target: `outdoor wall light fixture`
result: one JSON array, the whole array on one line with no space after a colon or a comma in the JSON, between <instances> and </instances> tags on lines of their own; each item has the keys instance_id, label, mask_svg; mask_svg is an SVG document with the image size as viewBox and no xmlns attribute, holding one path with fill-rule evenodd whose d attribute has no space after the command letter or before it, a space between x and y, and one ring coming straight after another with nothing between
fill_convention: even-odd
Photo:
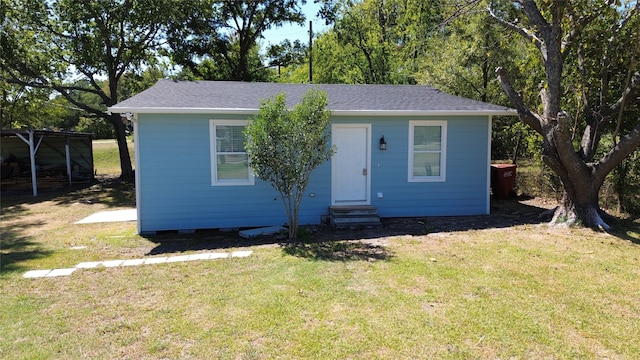
<instances>
[{"instance_id":1,"label":"outdoor wall light fixture","mask_svg":"<svg viewBox=\"0 0 640 360\"><path fill-rule=\"evenodd\" d=\"M379 145L379 149L382 150L386 150L387 148L387 144L385 140L384 135L380 138Z\"/></svg>"}]
</instances>

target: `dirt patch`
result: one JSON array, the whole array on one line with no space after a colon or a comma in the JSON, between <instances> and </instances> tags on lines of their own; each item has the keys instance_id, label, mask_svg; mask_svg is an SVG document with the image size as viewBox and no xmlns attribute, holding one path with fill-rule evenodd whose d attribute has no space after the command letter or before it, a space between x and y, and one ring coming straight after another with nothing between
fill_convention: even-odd
<instances>
[{"instance_id":1,"label":"dirt patch","mask_svg":"<svg viewBox=\"0 0 640 360\"><path fill-rule=\"evenodd\" d=\"M490 215L468 216L394 218L382 218L382 228L368 228L356 227L349 229L334 229L328 225L312 225L303 227L299 232L299 243L317 243L344 240L362 240L374 246L385 244L379 243L387 237L408 235L415 236L437 233L446 233L478 229L507 228L518 225L531 224L537 224L547 221L542 215L556 204L538 199L511 199L507 200L496 200L492 202ZM179 234L175 232L160 233L147 238L158 244L149 254L153 255L198 250L211 250L261 245L269 245L278 246L287 244L286 233L247 239L241 238L236 231L199 230L192 234ZM317 257L330 257L324 249L314 247L313 251L317 252ZM374 251L366 250L366 258L380 256ZM346 257L356 254L361 257L354 249L345 252ZM305 248L294 248L298 252L310 250Z\"/></svg>"},{"instance_id":2,"label":"dirt patch","mask_svg":"<svg viewBox=\"0 0 640 360\"><path fill-rule=\"evenodd\" d=\"M327 225L311 226L306 228L312 233L313 239L317 241L336 240L347 240L381 238L389 236L406 235L412 235L417 236L431 233L464 231L477 229L506 228L518 225L543 223L548 220L546 216L548 210L555 207L555 203L536 198L532 199L525 198L521 199L493 200L491 207L491 214L487 215L467 216L447 216L400 218L382 218L383 228L355 228L344 230L336 230Z\"/></svg>"}]
</instances>

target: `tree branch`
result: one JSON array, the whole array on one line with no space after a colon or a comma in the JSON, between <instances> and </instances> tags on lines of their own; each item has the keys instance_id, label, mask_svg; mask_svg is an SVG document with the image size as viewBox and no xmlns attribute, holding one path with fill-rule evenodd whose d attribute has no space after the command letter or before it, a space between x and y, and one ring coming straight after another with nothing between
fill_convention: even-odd
<instances>
[{"instance_id":1,"label":"tree branch","mask_svg":"<svg viewBox=\"0 0 640 360\"><path fill-rule=\"evenodd\" d=\"M104 111L91 107L84 103L77 100L72 97L68 90L62 87L57 87L53 87L56 91L60 92L65 99L80 108L101 118L108 119L108 114Z\"/></svg>"},{"instance_id":2,"label":"tree branch","mask_svg":"<svg viewBox=\"0 0 640 360\"><path fill-rule=\"evenodd\" d=\"M542 41L530 30L519 26L514 23L509 22L503 19L496 14L491 7L488 7L488 11L492 19L498 23L506 28L511 30L519 34L530 41L534 42L539 48L542 43Z\"/></svg>"},{"instance_id":3,"label":"tree branch","mask_svg":"<svg viewBox=\"0 0 640 360\"><path fill-rule=\"evenodd\" d=\"M640 94L640 72L635 72L631 78L629 85L625 89L619 99L607 109L603 116L609 117L614 115L620 111L623 107L627 99L631 99Z\"/></svg>"},{"instance_id":4,"label":"tree branch","mask_svg":"<svg viewBox=\"0 0 640 360\"><path fill-rule=\"evenodd\" d=\"M459 18L464 15L468 13L476 6L481 3L482 0L469 0L460 6L457 6L454 12L447 18L441 22L440 21L439 27L444 27L454 20ZM417 2L421 5L425 4L422 2ZM407 11L406 7L404 10Z\"/></svg>"},{"instance_id":5,"label":"tree branch","mask_svg":"<svg viewBox=\"0 0 640 360\"><path fill-rule=\"evenodd\" d=\"M504 69L501 66L496 69L497 78L501 86L507 95L511 103L516 109L521 120L542 135L542 128L543 120L539 115L532 112L524 103L520 96L513 88Z\"/></svg>"},{"instance_id":6,"label":"tree branch","mask_svg":"<svg viewBox=\"0 0 640 360\"><path fill-rule=\"evenodd\" d=\"M577 18L572 6L570 6L568 11L570 20L574 24L571 30L566 35L563 41L562 46L563 52L567 47L571 46L576 37L580 36L582 34L582 30L590 23L601 15L603 11L614 3L614 0L609 0L605 3L602 3L597 9L592 11L588 16L582 16Z\"/></svg>"},{"instance_id":7,"label":"tree branch","mask_svg":"<svg viewBox=\"0 0 640 360\"><path fill-rule=\"evenodd\" d=\"M594 165L595 175L600 181L630 154L640 146L640 120L639 118L637 124L630 133L621 138L620 142L609 151L598 163Z\"/></svg>"}]
</instances>

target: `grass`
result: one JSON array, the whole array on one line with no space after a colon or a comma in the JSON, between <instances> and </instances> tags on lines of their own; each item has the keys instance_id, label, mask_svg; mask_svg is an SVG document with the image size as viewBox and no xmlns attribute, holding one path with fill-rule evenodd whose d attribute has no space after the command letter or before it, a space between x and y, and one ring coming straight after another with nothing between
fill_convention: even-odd
<instances>
[{"instance_id":1,"label":"grass","mask_svg":"<svg viewBox=\"0 0 640 360\"><path fill-rule=\"evenodd\" d=\"M97 140L93 142L94 164L95 171L100 175L107 175L120 173L121 170L120 165L117 145L115 140ZM129 141L128 144L129 151L133 165L135 166L134 159L134 146L133 142Z\"/></svg>"},{"instance_id":2,"label":"grass","mask_svg":"<svg viewBox=\"0 0 640 360\"><path fill-rule=\"evenodd\" d=\"M37 202L28 197L2 198L2 240L0 278L0 358L5 359L143 359L185 358L200 359L263 359L267 358L378 359L442 358L446 359L545 358L563 359L586 358L634 359L640 351L640 222L631 220L621 222L615 235L583 229L552 229L542 225L522 225L506 228L436 232L426 235L400 235L351 241L309 242L281 245L268 238L249 243L240 241L234 233L204 232L191 235L165 234L147 239L136 234L134 223L72 225L76 221L96 211L133 205L133 193L127 185L113 182L65 193L44 194ZM71 267L82 261L136 258L208 251L232 251L240 248L254 251L250 257L130 267L79 270L65 278L23 279L26 270Z\"/></svg>"}]
</instances>

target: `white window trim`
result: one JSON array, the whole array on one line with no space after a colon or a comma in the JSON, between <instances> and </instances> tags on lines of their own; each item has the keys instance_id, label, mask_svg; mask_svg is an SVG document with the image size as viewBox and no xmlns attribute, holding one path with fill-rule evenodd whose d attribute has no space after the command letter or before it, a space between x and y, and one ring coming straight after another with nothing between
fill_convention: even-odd
<instances>
[{"instance_id":1,"label":"white window trim","mask_svg":"<svg viewBox=\"0 0 640 360\"><path fill-rule=\"evenodd\" d=\"M217 161L216 126L220 125L245 126L249 123L248 120L229 120L213 119L209 121L210 125L210 149L211 171L211 182L212 186L238 186L255 185L255 178L249 166L249 175L247 179L237 180L217 180Z\"/></svg>"},{"instance_id":2,"label":"white window trim","mask_svg":"<svg viewBox=\"0 0 640 360\"><path fill-rule=\"evenodd\" d=\"M446 164L447 142L447 121L442 121L424 120L422 121L409 121L409 130L408 153L408 182L442 182L446 181ZM414 128L417 126L440 126L441 128L440 175L438 176L413 176L413 158L414 136Z\"/></svg>"}]
</instances>

